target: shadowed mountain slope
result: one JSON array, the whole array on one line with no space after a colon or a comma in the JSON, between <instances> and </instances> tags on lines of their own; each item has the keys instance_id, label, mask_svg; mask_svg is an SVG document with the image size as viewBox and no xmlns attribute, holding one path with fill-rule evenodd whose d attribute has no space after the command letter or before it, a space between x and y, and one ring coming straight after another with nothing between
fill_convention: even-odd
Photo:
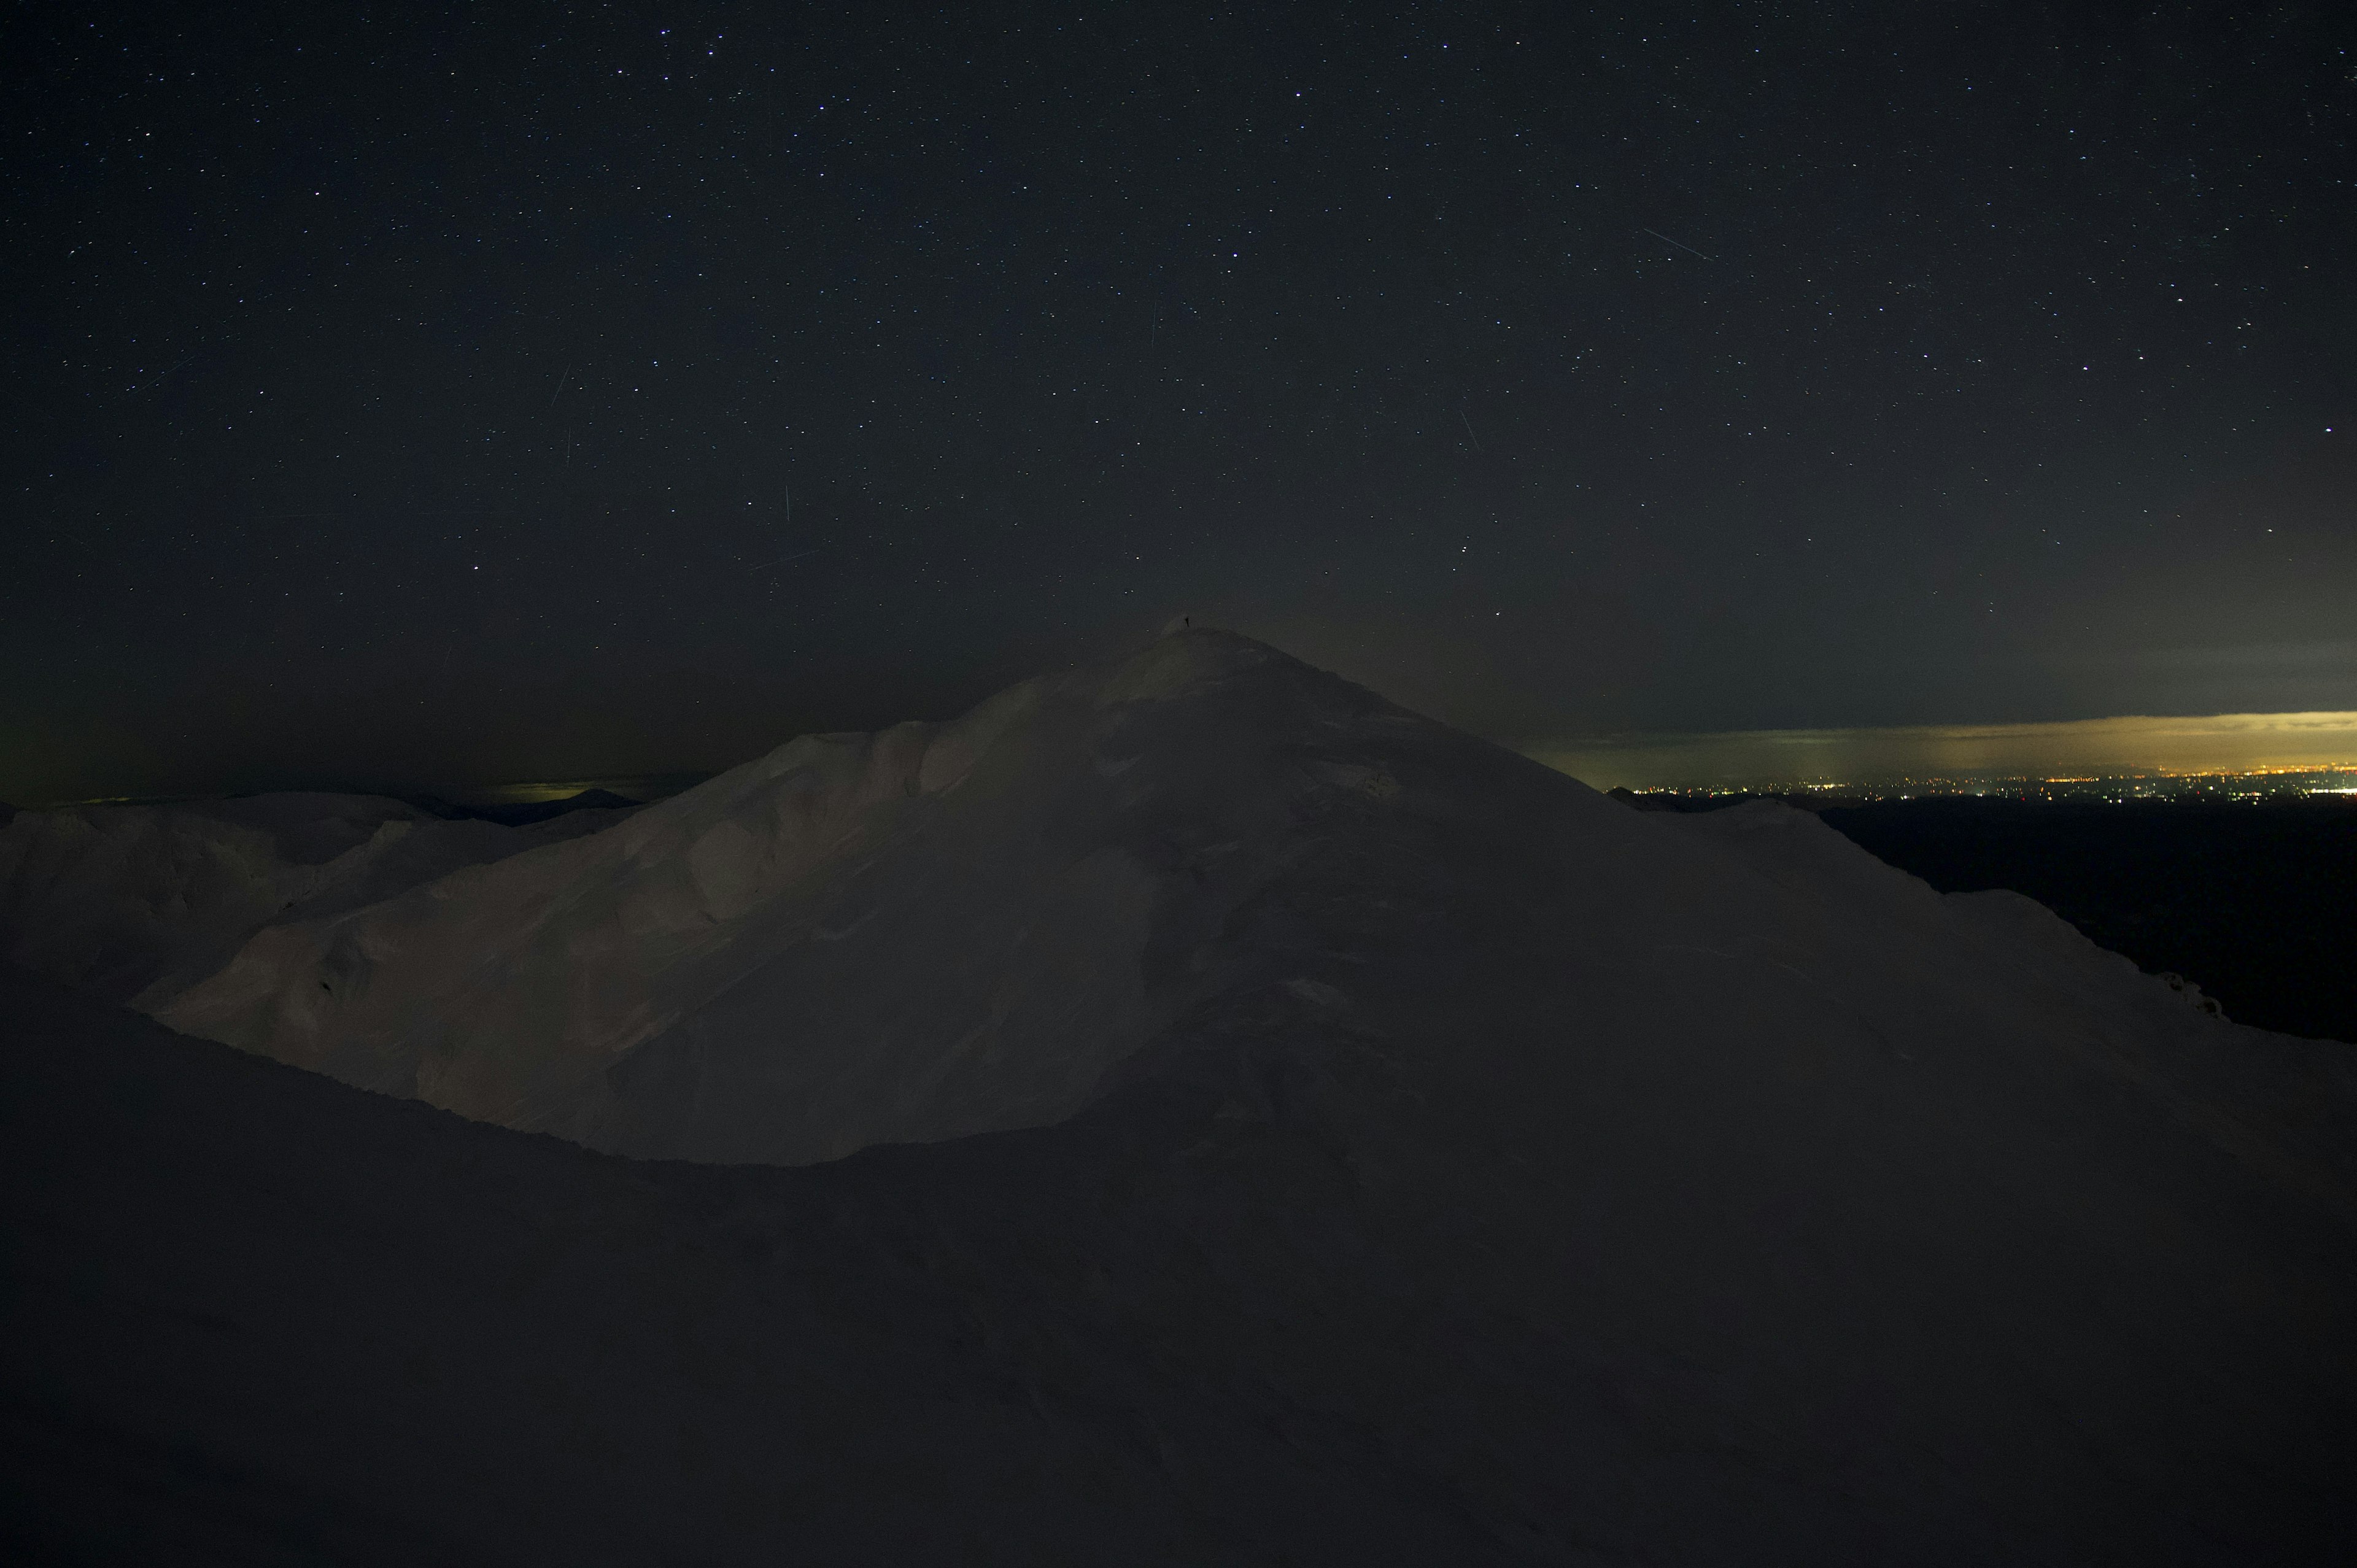
<instances>
[{"instance_id":1,"label":"shadowed mountain slope","mask_svg":"<svg viewBox=\"0 0 2357 1568\"><path fill-rule=\"evenodd\" d=\"M295 1563L1197 1562L1865 1563L2318 1562L2357 1545L2341 1462L2352 1440L2352 1248L2332 1188L2261 1133L2245 1148L2152 1085L2081 1058L2049 1065L1764 1047L1734 1025L1712 1049L1612 1016L1564 1031L1555 993L1467 1017L1381 982L1340 1006L1285 983L1233 996L1163 1042L1157 1067L1060 1126L866 1153L806 1169L632 1163L359 1091L14 981L0 983L0 1541L25 1561Z\"/></svg>"},{"instance_id":2,"label":"shadowed mountain slope","mask_svg":"<svg viewBox=\"0 0 2357 1568\"><path fill-rule=\"evenodd\" d=\"M2156 972L2177 972L2199 983L2234 1019L2271 1030L2357 1043L2357 800L2342 797L2249 800L2034 801L1968 797L1886 800L1827 810L1823 820L1875 854L1946 891L2007 887L2039 899L2100 943Z\"/></svg>"},{"instance_id":3,"label":"shadowed mountain slope","mask_svg":"<svg viewBox=\"0 0 2357 1568\"><path fill-rule=\"evenodd\" d=\"M996 699L959 724L802 742L599 835L477 869L338 919L266 933L191 1001L297 1060L391 1063L386 1087L540 1083L578 1094L583 1133L714 1158L857 1154L802 1168L630 1162L353 1090L19 985L7 993L0 1186L9 1239L5 1381L30 1525L57 1537L196 1541L222 1559L677 1561L1869 1563L2319 1562L2357 1548L2344 1463L2357 1439L2357 1092L2347 1050L2222 1023L2017 896L1939 897L1803 814L1766 804L1691 819L1641 814L1247 642L1202 633ZM635 1037L533 1030L544 1006L610 1029L638 1005Z\"/></svg>"},{"instance_id":4,"label":"shadowed mountain slope","mask_svg":"<svg viewBox=\"0 0 2357 1568\"><path fill-rule=\"evenodd\" d=\"M1984 907L1939 897L1790 811L1684 819L1631 812L1568 779L1243 639L1192 631L1108 665L1018 684L955 723L803 738L593 836L461 871L380 904L262 931L227 968L160 1010L167 1024L465 1114L636 1155L802 1164L866 1146L1050 1122L1074 1112L1176 1020L1244 986L1292 983L1305 996L1355 995L1376 975L1478 1012L1577 986L1563 1028L1581 1032L1622 1010L1658 1018L1673 998L1723 997L1725 1009L1693 1026L1786 1042L1864 1038L1897 1051L1914 1032L1981 1034L2072 1051L2110 1033L2162 1038L2201 1028L2163 988L2081 942L2070 982L2040 984L2017 947L2046 953L2066 932L1995 934ZM1437 906L1489 922L1523 968L1490 977L1500 994L1464 994L1466 956L1423 940L1420 924ZM1308 903L1324 912L1298 933L1268 926L1266 911ZM1772 842L1804 857L1764 878L1756 851Z\"/></svg>"},{"instance_id":5,"label":"shadowed mountain slope","mask_svg":"<svg viewBox=\"0 0 2357 1568\"><path fill-rule=\"evenodd\" d=\"M872 1143L932 1139L1060 1120L1082 1105L1110 1070L1226 980L1216 940L1228 918L1318 839L1338 806L1398 793L1383 760L1399 748L1476 752L1489 764L1503 756L1242 639L1204 632L1166 639L1114 666L1019 684L956 723L804 738L639 814L614 832L445 878L377 908L264 932L223 972L161 1013L174 1026L485 1119L639 1155L797 1163L836 1156Z\"/></svg>"}]
</instances>

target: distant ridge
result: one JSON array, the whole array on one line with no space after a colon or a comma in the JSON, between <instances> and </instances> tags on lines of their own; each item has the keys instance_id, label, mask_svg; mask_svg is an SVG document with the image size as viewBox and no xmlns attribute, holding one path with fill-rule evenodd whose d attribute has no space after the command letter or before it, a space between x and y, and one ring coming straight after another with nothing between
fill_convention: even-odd
<instances>
[{"instance_id":1,"label":"distant ridge","mask_svg":"<svg viewBox=\"0 0 2357 1568\"><path fill-rule=\"evenodd\" d=\"M221 968L253 933L275 922L318 918L373 903L446 874L597 830L625 812L577 809L523 828L454 817L386 796L287 792L220 800L86 805L17 811L0 824L0 959L109 1002L132 1002L154 1009Z\"/></svg>"},{"instance_id":2,"label":"distant ridge","mask_svg":"<svg viewBox=\"0 0 2357 1568\"><path fill-rule=\"evenodd\" d=\"M603 789L590 788L559 799L550 800L462 804L436 797L418 797L415 803L447 818L481 820L512 827L531 826L581 810L631 811L644 803Z\"/></svg>"}]
</instances>

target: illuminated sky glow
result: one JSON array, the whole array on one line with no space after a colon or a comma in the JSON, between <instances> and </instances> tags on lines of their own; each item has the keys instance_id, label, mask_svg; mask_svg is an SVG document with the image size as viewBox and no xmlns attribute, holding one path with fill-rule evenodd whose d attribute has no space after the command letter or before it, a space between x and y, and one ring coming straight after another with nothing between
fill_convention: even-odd
<instances>
[{"instance_id":1,"label":"illuminated sky glow","mask_svg":"<svg viewBox=\"0 0 2357 1568\"><path fill-rule=\"evenodd\" d=\"M0 801L567 779L723 769L801 734L949 717L1016 680L1132 648L1178 616L1253 634L1412 708L1522 750L1567 736L2065 721L2104 714L2357 710L2357 220L2352 7L1939 5L1258 7L741 8L724 22L625 1L602 7L27 7L0 62L9 157L0 435Z\"/></svg>"},{"instance_id":2,"label":"illuminated sky glow","mask_svg":"<svg viewBox=\"0 0 2357 1568\"><path fill-rule=\"evenodd\" d=\"M2244 773L2357 767L2357 711L2173 717L2128 716L2054 723L1839 729L1801 729L1619 736L1533 746L1529 755L1600 789L1751 786L1813 783L1885 784L1908 780Z\"/></svg>"}]
</instances>

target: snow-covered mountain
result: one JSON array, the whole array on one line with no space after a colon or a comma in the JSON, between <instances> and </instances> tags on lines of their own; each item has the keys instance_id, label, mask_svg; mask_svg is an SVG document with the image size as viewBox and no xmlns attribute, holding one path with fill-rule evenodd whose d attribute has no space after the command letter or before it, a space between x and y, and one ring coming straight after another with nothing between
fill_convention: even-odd
<instances>
[{"instance_id":1,"label":"snow-covered mountain","mask_svg":"<svg viewBox=\"0 0 2357 1568\"><path fill-rule=\"evenodd\" d=\"M16 1282L0 1334L11 1419L50 1496L198 1540L328 1542L339 1560L1227 1562L1883 1563L2323 1561L2357 1548L2345 1462L2357 1440L2357 1075L2348 1048L2230 1025L2010 894L1941 897L1800 813L1766 804L1695 817L1641 813L1240 638L1186 632L1121 661L1020 685L952 724L806 739L592 835L457 872L379 903L259 930L226 967L158 1011L175 1027L507 1126L709 1165L629 1161L356 1092L11 983L0 1178Z\"/></svg>"},{"instance_id":2,"label":"snow-covered mountain","mask_svg":"<svg viewBox=\"0 0 2357 1568\"><path fill-rule=\"evenodd\" d=\"M425 881L388 901L269 926L213 977L151 1010L171 1026L482 1119L640 1155L807 1164L877 1143L925 1141L1060 1121L1184 1020L1273 986L1296 1004L1369 1021L1368 996L1402 991L1468 1022L1550 1003L1560 1041L1635 1032L1693 1048L1739 1035L1757 1048L1918 1059L1939 1041L2064 1057L2118 1034L2173 1041L2232 1037L2166 990L2014 898L1943 899L1802 815L1770 807L1686 819L1633 813L1566 779L1243 639L1208 630L1167 637L1131 659L1015 686L954 723L802 738L601 832Z\"/></svg>"},{"instance_id":3,"label":"snow-covered mountain","mask_svg":"<svg viewBox=\"0 0 2357 1568\"><path fill-rule=\"evenodd\" d=\"M317 918L374 902L457 869L595 831L628 814L617 810L580 811L520 829L471 820L447 821L388 798L310 792L155 805L109 805L20 811L0 824L0 959L90 994L153 1010L218 970L253 932L273 922Z\"/></svg>"}]
</instances>

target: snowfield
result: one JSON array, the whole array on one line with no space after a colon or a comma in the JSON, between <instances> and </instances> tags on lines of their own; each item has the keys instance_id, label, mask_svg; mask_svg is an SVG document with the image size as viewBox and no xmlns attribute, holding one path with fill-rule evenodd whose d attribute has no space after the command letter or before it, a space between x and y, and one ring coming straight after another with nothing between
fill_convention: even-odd
<instances>
[{"instance_id":1,"label":"snowfield","mask_svg":"<svg viewBox=\"0 0 2357 1568\"><path fill-rule=\"evenodd\" d=\"M1942 897L1784 807L1648 815L1239 637L1190 630L1107 665L1025 682L952 723L804 739L598 831L262 924L243 892L164 965L217 967L139 1002L170 1029L25 977L0 990L0 1183L9 1270L0 1326L14 1540L118 1561L1956 1563L2310 1563L2357 1552L2357 1075L2349 1048L2225 1023L2015 895Z\"/></svg>"}]
</instances>

